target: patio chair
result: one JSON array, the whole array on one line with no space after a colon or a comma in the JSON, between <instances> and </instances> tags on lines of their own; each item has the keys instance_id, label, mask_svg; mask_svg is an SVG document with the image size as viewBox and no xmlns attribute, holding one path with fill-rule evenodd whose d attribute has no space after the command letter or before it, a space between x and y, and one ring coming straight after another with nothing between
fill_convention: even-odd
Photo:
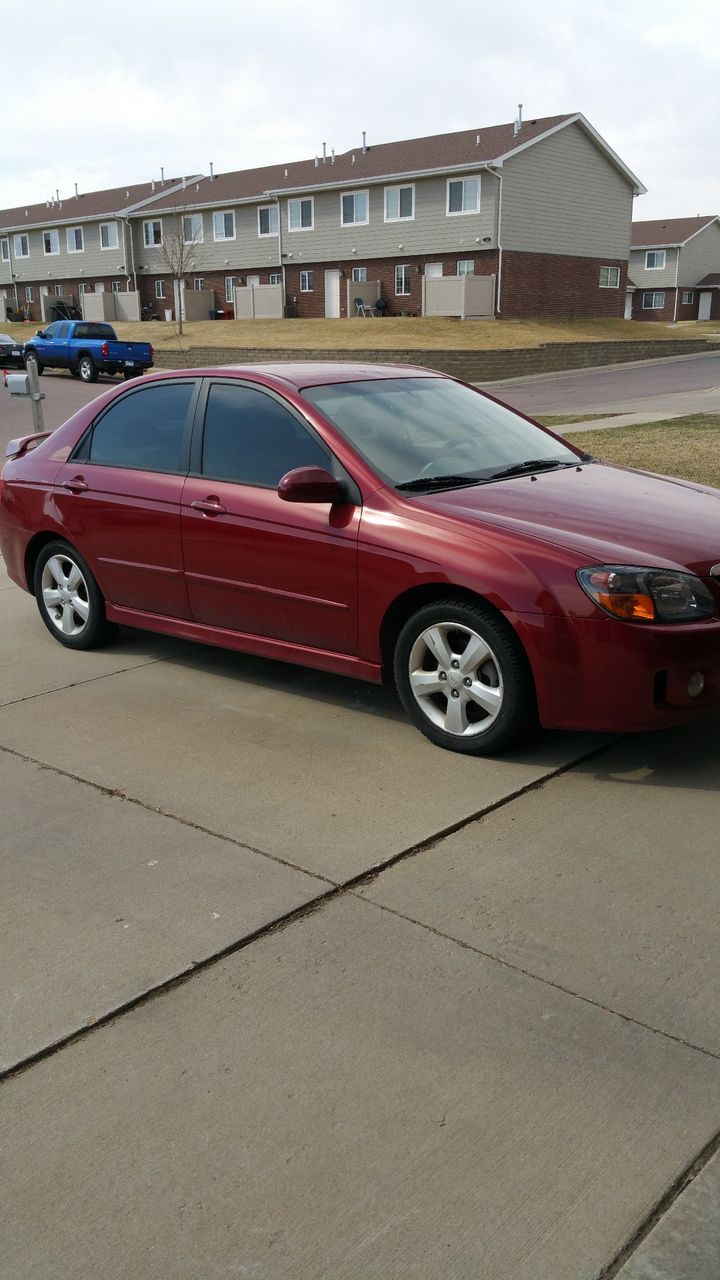
<instances>
[{"instance_id":1,"label":"patio chair","mask_svg":"<svg viewBox=\"0 0 720 1280\"><path fill-rule=\"evenodd\" d=\"M375 313L372 307L361 298L355 298L354 300L356 317L374 317Z\"/></svg>"}]
</instances>

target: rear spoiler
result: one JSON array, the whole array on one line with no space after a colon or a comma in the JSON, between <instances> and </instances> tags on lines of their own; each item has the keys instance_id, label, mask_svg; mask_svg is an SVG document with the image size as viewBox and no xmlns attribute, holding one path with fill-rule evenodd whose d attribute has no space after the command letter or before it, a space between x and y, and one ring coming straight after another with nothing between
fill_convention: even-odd
<instances>
[{"instance_id":1,"label":"rear spoiler","mask_svg":"<svg viewBox=\"0 0 720 1280\"><path fill-rule=\"evenodd\" d=\"M5 455L6 459L17 459L33 449L41 442L49 437L53 433L50 431L42 433L37 433L14 439L9 442L6 448Z\"/></svg>"}]
</instances>

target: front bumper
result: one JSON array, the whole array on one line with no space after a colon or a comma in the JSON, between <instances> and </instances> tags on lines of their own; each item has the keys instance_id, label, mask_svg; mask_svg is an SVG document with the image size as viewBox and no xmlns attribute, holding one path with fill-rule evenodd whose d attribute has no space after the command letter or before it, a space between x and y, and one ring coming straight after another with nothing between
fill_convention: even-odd
<instances>
[{"instance_id":1,"label":"front bumper","mask_svg":"<svg viewBox=\"0 0 720 1280\"><path fill-rule=\"evenodd\" d=\"M642 626L608 618L580 619L522 614L514 622L527 651L534 674L541 722L547 727L618 732L646 730L680 724L699 717L720 703L720 621L716 619L702 623ZM704 688L698 696L690 696L687 685L698 672L704 677Z\"/></svg>"}]
</instances>

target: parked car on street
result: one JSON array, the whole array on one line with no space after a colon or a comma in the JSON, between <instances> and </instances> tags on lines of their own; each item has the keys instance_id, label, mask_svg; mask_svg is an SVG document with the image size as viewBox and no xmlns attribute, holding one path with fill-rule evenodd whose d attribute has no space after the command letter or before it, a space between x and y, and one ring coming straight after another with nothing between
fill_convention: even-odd
<instances>
[{"instance_id":1,"label":"parked car on street","mask_svg":"<svg viewBox=\"0 0 720 1280\"><path fill-rule=\"evenodd\" d=\"M45 368L57 368L66 369L86 383L96 382L100 372L114 375L121 372L126 380L142 375L154 362L154 352L150 343L119 341L112 325L102 322L59 320L40 330L24 344L24 364L35 363L38 374L42 374Z\"/></svg>"},{"instance_id":2,"label":"parked car on street","mask_svg":"<svg viewBox=\"0 0 720 1280\"><path fill-rule=\"evenodd\" d=\"M0 334L0 368L22 368L24 364L23 353L23 343L6 334Z\"/></svg>"},{"instance_id":3,"label":"parked car on street","mask_svg":"<svg viewBox=\"0 0 720 1280\"><path fill-rule=\"evenodd\" d=\"M518 742L540 721L545 727L623 731L673 725L696 717L720 702L720 490L602 464L551 432L466 384L427 370L397 366L301 363L165 372L132 387L111 389L47 437L12 441L0 484L0 547L13 581L33 594L50 635L71 649L101 645L123 624L367 679L392 681L409 716L430 741L458 752L481 754Z\"/></svg>"}]
</instances>

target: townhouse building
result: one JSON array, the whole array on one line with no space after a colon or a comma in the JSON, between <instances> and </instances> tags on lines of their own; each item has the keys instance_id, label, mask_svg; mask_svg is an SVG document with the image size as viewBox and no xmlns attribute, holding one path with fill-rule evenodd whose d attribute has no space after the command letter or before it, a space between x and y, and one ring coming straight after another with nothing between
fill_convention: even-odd
<instances>
[{"instance_id":1,"label":"townhouse building","mask_svg":"<svg viewBox=\"0 0 720 1280\"><path fill-rule=\"evenodd\" d=\"M209 293L214 308L232 316L236 286L280 284L288 314L309 317L353 315L353 285L373 281L388 314L423 314L423 281L442 276L478 275L492 278L491 314L506 317L618 317L624 313L633 198L645 190L639 180L580 113L481 128L372 146L366 141L340 155L326 149L313 159L229 173L205 175L78 197L57 206L0 213L0 291L10 284L36 319L36 291L61 286L72 295L89 288L138 289L146 315L177 311L178 302L162 248L178 235L189 247L183 287Z\"/></svg>"},{"instance_id":2,"label":"townhouse building","mask_svg":"<svg viewBox=\"0 0 720 1280\"><path fill-rule=\"evenodd\" d=\"M716 215L633 222L629 274L634 289L631 314L633 319L672 322L684 320L701 320L720 319L720 218Z\"/></svg>"}]
</instances>

